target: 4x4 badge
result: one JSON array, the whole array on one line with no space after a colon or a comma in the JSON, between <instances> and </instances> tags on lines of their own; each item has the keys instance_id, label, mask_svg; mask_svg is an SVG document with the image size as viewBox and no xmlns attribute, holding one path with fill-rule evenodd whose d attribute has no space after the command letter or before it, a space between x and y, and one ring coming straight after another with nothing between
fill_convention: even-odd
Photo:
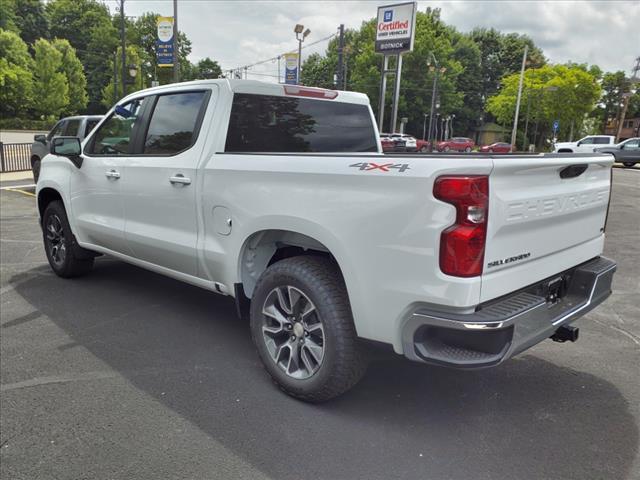
<instances>
[{"instance_id":1,"label":"4x4 badge","mask_svg":"<svg viewBox=\"0 0 640 480\"><path fill-rule=\"evenodd\" d=\"M366 171L379 170L384 172L388 172L392 169L397 170L401 173L404 172L410 168L409 164L396 164L390 163L380 164L372 162L358 162L360 163L351 164L350 167L357 168L362 171Z\"/></svg>"}]
</instances>

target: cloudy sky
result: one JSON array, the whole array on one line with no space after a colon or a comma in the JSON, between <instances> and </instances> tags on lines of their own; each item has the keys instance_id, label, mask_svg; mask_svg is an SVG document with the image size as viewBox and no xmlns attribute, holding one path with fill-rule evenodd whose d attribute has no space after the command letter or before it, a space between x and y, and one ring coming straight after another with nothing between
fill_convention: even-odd
<instances>
[{"instance_id":1,"label":"cloudy sky","mask_svg":"<svg viewBox=\"0 0 640 480\"><path fill-rule=\"evenodd\" d=\"M636 1L520 1L450 1L418 2L418 10L423 11L429 6L442 8L442 20L462 31L468 31L477 26L495 28L503 32L515 32L529 35L542 50L551 62L564 62L570 60L581 63L597 64L606 71L624 70L629 73L636 57L640 56L640 4ZM178 0L179 29L185 32L193 43L192 62L207 56L218 61L224 70L257 62L297 48L293 26L300 22L312 31L305 43L310 44L335 33L339 24L344 23L347 28L357 28L362 22L376 16L376 6L400 2L396 1L319 1L311 0L287 1L231 0ZM172 16L172 0L125 0L125 13L134 17L151 10L167 16ZM275 81L277 77L277 62L269 63L249 69L249 78ZM304 49L303 57L313 52L323 52L328 44L325 40ZM117 0L104 0L114 12Z\"/></svg>"}]
</instances>

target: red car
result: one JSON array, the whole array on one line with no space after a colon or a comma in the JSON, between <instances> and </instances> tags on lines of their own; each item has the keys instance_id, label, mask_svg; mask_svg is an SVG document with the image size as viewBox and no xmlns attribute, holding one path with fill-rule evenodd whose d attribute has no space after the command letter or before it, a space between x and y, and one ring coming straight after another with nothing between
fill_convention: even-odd
<instances>
[{"instance_id":1,"label":"red car","mask_svg":"<svg viewBox=\"0 0 640 480\"><path fill-rule=\"evenodd\" d=\"M465 137L454 137L444 141L438 142L437 146L437 150L440 152L458 151L461 152L471 152L475 144L473 140L469 138Z\"/></svg>"},{"instance_id":2,"label":"red car","mask_svg":"<svg viewBox=\"0 0 640 480\"><path fill-rule=\"evenodd\" d=\"M430 143L429 141L418 139L416 139L416 147L418 152L428 152Z\"/></svg>"},{"instance_id":3,"label":"red car","mask_svg":"<svg viewBox=\"0 0 640 480\"><path fill-rule=\"evenodd\" d=\"M512 148L511 144L504 142L497 142L492 144L483 146L480 148L480 152L487 153L512 153Z\"/></svg>"}]
</instances>

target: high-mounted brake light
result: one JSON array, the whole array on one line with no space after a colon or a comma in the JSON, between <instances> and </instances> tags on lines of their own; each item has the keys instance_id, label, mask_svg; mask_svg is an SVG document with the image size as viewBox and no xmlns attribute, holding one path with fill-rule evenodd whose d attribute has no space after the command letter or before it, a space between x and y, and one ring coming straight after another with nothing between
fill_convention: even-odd
<instances>
[{"instance_id":1,"label":"high-mounted brake light","mask_svg":"<svg viewBox=\"0 0 640 480\"><path fill-rule=\"evenodd\" d=\"M440 267L442 272L448 275L462 277L470 277L482 275L487 227L489 185L487 176L444 176L436 179L434 186L434 197L456 207L456 219L454 224L443 231L441 235L440 248Z\"/></svg>"},{"instance_id":2,"label":"high-mounted brake light","mask_svg":"<svg viewBox=\"0 0 640 480\"><path fill-rule=\"evenodd\" d=\"M336 91L322 89L309 87L304 87L287 85L283 87L286 95L306 97L314 98L329 99L334 99L338 96L338 92Z\"/></svg>"}]
</instances>

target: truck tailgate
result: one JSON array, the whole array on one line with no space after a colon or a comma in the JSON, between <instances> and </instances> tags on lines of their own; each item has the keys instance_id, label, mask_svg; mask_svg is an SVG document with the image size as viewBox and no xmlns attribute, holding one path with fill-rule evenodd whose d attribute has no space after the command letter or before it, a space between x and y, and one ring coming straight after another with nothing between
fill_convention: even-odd
<instances>
[{"instance_id":1,"label":"truck tailgate","mask_svg":"<svg viewBox=\"0 0 640 480\"><path fill-rule=\"evenodd\" d=\"M489 214L480 302L487 301L544 279L601 254L604 240L604 229L609 199L612 157L602 155L580 155L559 154L516 157L507 156L494 158L494 167L489 179Z\"/></svg>"}]
</instances>

